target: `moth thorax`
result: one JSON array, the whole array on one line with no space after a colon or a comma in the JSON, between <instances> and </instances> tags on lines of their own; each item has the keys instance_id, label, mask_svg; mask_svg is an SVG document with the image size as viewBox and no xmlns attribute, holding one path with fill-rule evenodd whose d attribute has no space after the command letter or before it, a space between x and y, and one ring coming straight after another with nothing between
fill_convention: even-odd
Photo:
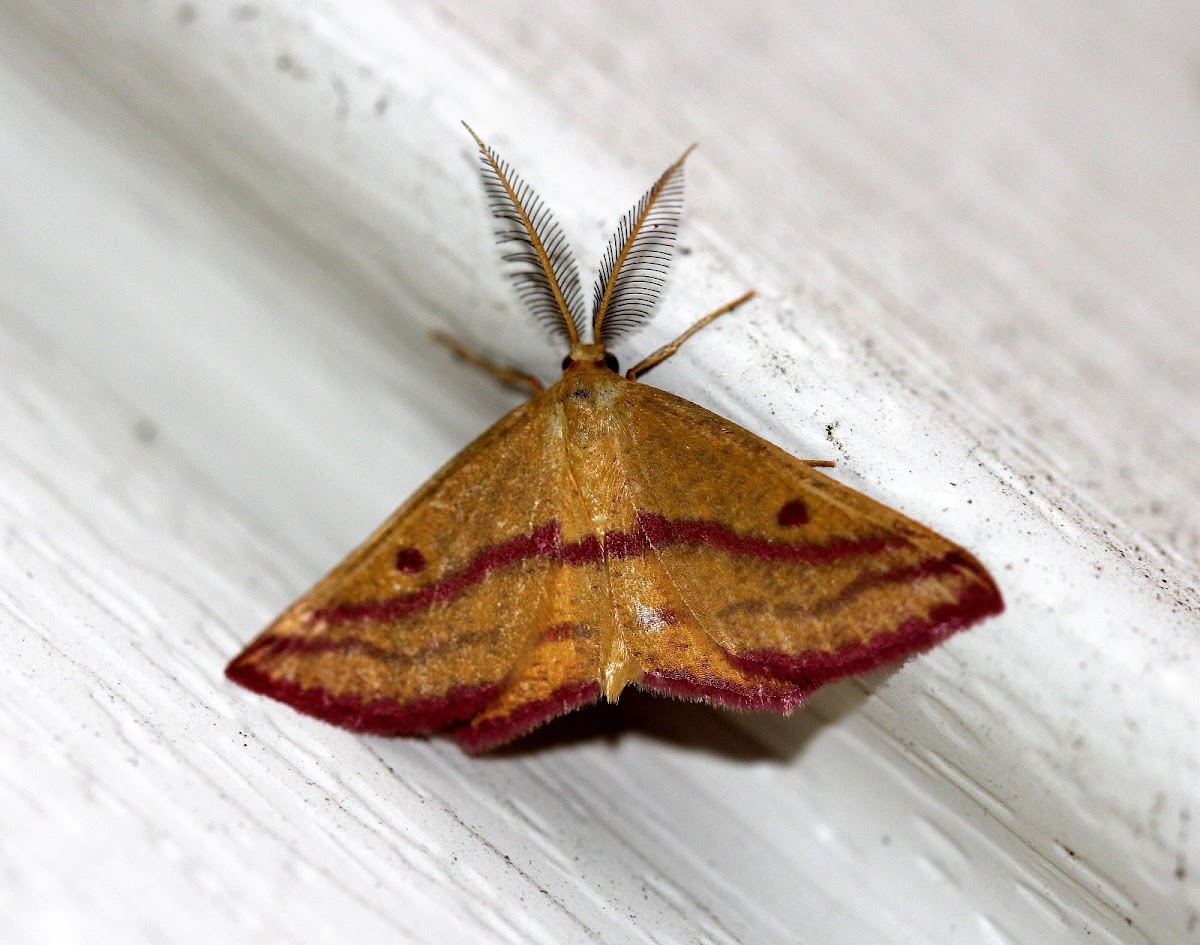
<instances>
[{"instance_id":1,"label":"moth thorax","mask_svg":"<svg viewBox=\"0 0 1200 945\"><path fill-rule=\"evenodd\" d=\"M596 384L592 382L596 368L592 365L590 372L586 367L579 372L582 376L571 377L565 381L564 396L562 400L563 420L567 435L567 441L574 450L589 451L596 445L597 438L600 433L597 417L598 400L601 393Z\"/></svg>"}]
</instances>

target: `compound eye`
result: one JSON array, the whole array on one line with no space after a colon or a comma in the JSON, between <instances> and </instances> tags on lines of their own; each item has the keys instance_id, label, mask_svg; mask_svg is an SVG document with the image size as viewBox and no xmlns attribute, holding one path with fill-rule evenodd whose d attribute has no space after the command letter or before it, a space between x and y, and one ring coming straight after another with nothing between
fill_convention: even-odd
<instances>
[{"instance_id":1,"label":"compound eye","mask_svg":"<svg viewBox=\"0 0 1200 945\"><path fill-rule=\"evenodd\" d=\"M573 362L572 356L568 354L563 360L561 364L561 369L565 371Z\"/></svg>"},{"instance_id":2,"label":"compound eye","mask_svg":"<svg viewBox=\"0 0 1200 945\"><path fill-rule=\"evenodd\" d=\"M604 365L615 373L619 373L619 363L617 358L610 353L606 353L604 359Z\"/></svg>"}]
</instances>

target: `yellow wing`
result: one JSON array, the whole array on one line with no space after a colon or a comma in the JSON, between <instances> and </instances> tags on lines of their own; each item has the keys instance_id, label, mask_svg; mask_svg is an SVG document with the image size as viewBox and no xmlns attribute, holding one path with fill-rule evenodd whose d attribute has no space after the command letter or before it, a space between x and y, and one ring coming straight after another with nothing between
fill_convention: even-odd
<instances>
[{"instance_id":1,"label":"yellow wing","mask_svg":"<svg viewBox=\"0 0 1200 945\"><path fill-rule=\"evenodd\" d=\"M630 498L636 508L636 539L648 552L630 556L623 562L626 602L643 616L621 622L632 627L647 688L741 707L790 709L812 690L834 679L876 668L933 645L950 634L1004 608L993 578L972 555L921 525L826 476L733 423L681 398L639 383L619 384L612 406Z\"/></svg>"},{"instance_id":2,"label":"yellow wing","mask_svg":"<svg viewBox=\"0 0 1200 945\"><path fill-rule=\"evenodd\" d=\"M500 743L566 710L598 698L599 641L607 608L592 616L600 560L576 553L569 567L562 563L590 532L567 485L562 440L544 394L513 411L458 455L343 562L269 626L226 670L230 679L306 713L355 730L391 734L422 733L467 721L453 732L467 747L482 748Z\"/></svg>"}]
</instances>

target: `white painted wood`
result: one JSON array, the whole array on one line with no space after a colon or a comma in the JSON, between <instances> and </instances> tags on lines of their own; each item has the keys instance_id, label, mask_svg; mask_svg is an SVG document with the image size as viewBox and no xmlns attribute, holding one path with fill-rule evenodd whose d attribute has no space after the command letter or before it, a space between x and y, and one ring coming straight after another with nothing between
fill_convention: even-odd
<instances>
[{"instance_id":1,"label":"white painted wood","mask_svg":"<svg viewBox=\"0 0 1200 945\"><path fill-rule=\"evenodd\" d=\"M396 5L299 2L51 4L14 0L0 8L0 640L1 940L18 942L1179 942L1200 939L1198 552L1200 548L1199 128L1194 6L832 4L818 9L731 4ZM510 755L472 760L445 743L356 737L235 689L220 676L226 659L448 457L515 402L431 346L426 329L442 326L550 377L559 357L517 310L499 277L461 117L471 120L544 194L592 260L617 217L686 142L703 143L690 166L686 255L658 323L622 350L641 353L750 283L765 299L697 336L653 381L721 411L797 453L837 457L839 476L963 541L999 575L1010 611L895 672L831 688L790 719L746 717L636 697Z\"/></svg>"}]
</instances>

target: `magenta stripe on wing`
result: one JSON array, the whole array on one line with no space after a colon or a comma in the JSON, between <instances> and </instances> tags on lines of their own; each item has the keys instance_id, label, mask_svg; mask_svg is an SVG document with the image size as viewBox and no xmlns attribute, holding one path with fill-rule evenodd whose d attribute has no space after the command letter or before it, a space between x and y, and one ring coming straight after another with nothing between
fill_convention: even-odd
<instances>
[{"instance_id":1,"label":"magenta stripe on wing","mask_svg":"<svg viewBox=\"0 0 1200 945\"><path fill-rule=\"evenodd\" d=\"M810 691L801 686L784 684L774 680L750 687L741 687L723 679L701 679L681 670L646 671L639 685L643 688L679 698L694 700L705 700L717 705L740 710L770 710L788 713L803 703Z\"/></svg>"},{"instance_id":2,"label":"magenta stripe on wing","mask_svg":"<svg viewBox=\"0 0 1200 945\"><path fill-rule=\"evenodd\" d=\"M449 733L467 749L476 752L490 749L509 741L558 716L598 700L600 695L600 685L596 680L562 685L545 699L522 704L511 713L474 724L467 724L454 729Z\"/></svg>"},{"instance_id":3,"label":"magenta stripe on wing","mask_svg":"<svg viewBox=\"0 0 1200 945\"><path fill-rule=\"evenodd\" d=\"M451 600L468 588L485 580L491 573L534 558L576 567L611 558L638 557L673 546L714 547L736 557L808 564L823 564L846 558L877 554L890 548L908 546L908 539L899 535L858 538L838 538L825 542L791 542L738 534L719 522L702 520L673 520L655 513L638 512L636 528L626 532L607 532L602 541L594 534L575 542L562 543L558 521L551 521L530 532L482 549L464 568L412 592L380 600L334 604L317 610L311 619L337 625L364 619L389 622Z\"/></svg>"},{"instance_id":4,"label":"magenta stripe on wing","mask_svg":"<svg viewBox=\"0 0 1200 945\"><path fill-rule=\"evenodd\" d=\"M985 618L1004 611L1003 601L991 580L984 583L973 583L964 588L957 600L934 607L927 616L904 619L893 631L879 634L866 643L854 643L837 650L791 654L768 650L726 654L734 664L745 670L789 681L810 690L837 679L877 669L909 655L928 649L953 634Z\"/></svg>"},{"instance_id":5,"label":"magenta stripe on wing","mask_svg":"<svg viewBox=\"0 0 1200 945\"><path fill-rule=\"evenodd\" d=\"M226 677L253 691L281 701L301 712L358 732L386 735L416 734L434 731L471 717L482 710L496 698L502 688L497 683L459 687L439 696L428 696L405 702L385 697L363 700L355 696L333 694L321 688L305 688L292 681L275 678L243 660L236 660L226 668Z\"/></svg>"}]
</instances>

